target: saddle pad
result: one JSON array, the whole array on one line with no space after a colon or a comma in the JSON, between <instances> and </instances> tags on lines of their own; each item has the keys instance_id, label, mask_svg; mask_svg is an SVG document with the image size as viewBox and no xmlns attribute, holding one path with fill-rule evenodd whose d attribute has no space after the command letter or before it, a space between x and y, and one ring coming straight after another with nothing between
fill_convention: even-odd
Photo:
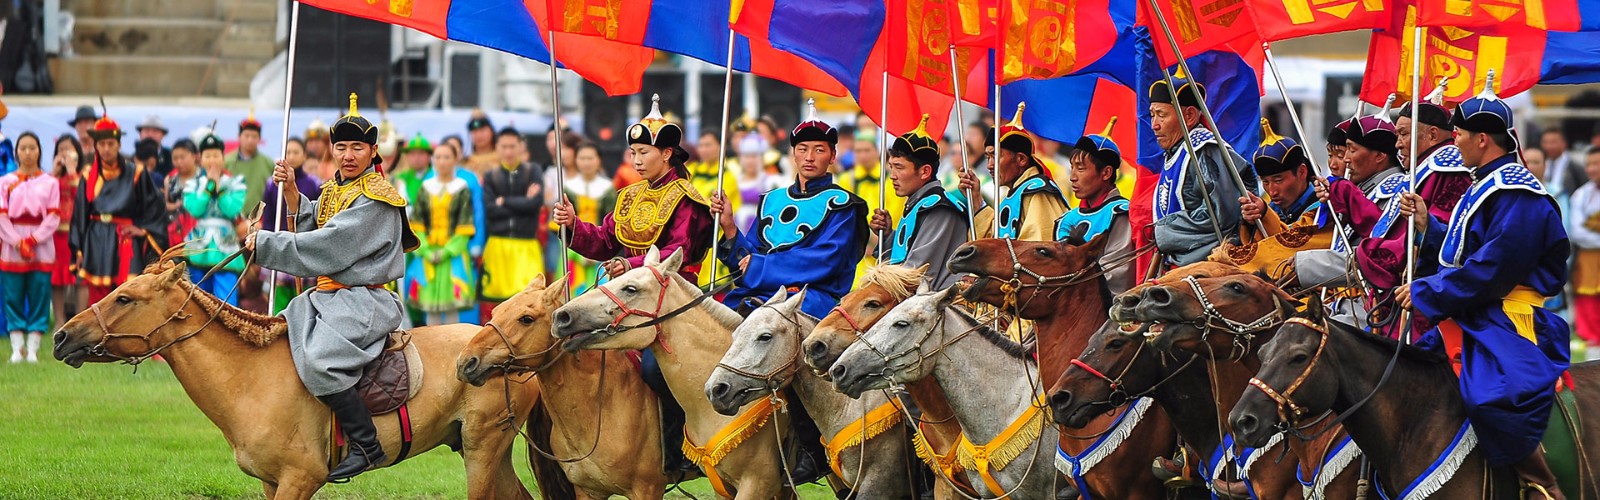
<instances>
[{"instance_id":1,"label":"saddle pad","mask_svg":"<svg viewBox=\"0 0 1600 500\"><path fill-rule=\"evenodd\" d=\"M1551 412L1548 425L1542 441L1549 467L1558 479L1558 484L1564 491L1581 491L1580 460L1576 443L1581 439L1581 427L1573 427L1574 423L1583 421L1579 411L1575 393L1570 390L1557 392L1555 406ZM1580 435L1575 435L1573 430L1578 430Z\"/></svg>"},{"instance_id":2,"label":"saddle pad","mask_svg":"<svg viewBox=\"0 0 1600 500\"><path fill-rule=\"evenodd\" d=\"M356 386L372 416L393 412L420 392L423 366L417 348L410 340L410 333L403 331L391 332L386 347L376 360L366 366Z\"/></svg>"}]
</instances>

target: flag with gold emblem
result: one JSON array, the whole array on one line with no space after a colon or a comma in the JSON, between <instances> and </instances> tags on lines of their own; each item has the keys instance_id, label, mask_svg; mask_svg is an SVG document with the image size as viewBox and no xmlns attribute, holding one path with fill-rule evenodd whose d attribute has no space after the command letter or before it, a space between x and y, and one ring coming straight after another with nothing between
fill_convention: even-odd
<instances>
[{"instance_id":1,"label":"flag with gold emblem","mask_svg":"<svg viewBox=\"0 0 1600 500\"><path fill-rule=\"evenodd\" d=\"M1418 11L1416 6L1409 5L1396 12L1389 29L1373 31L1361 99L1370 103L1381 103L1393 92L1401 101L1410 100L1413 48L1419 42L1423 48L1420 81L1424 82L1420 87L1427 91L1441 78L1447 79L1443 100L1454 103L1466 100L1481 91L1491 70L1495 72L1494 84L1497 95L1508 96L1527 90L1540 81L1542 57L1548 33L1544 30L1515 25L1470 29L1451 26L1426 26L1421 41L1415 39Z\"/></svg>"},{"instance_id":2,"label":"flag with gold emblem","mask_svg":"<svg viewBox=\"0 0 1600 500\"><path fill-rule=\"evenodd\" d=\"M1154 0L1184 57L1190 57L1209 51L1218 50L1242 54L1254 50L1259 51L1261 39L1245 0ZM1175 64L1178 60L1174 54L1158 19L1150 9L1150 0L1128 0L1137 2L1139 7L1138 23L1149 28L1156 54L1163 65Z\"/></svg>"},{"instance_id":3,"label":"flag with gold emblem","mask_svg":"<svg viewBox=\"0 0 1600 500\"><path fill-rule=\"evenodd\" d=\"M1089 0L1002 0L999 10L999 23L1001 31L1000 57L1002 62L1000 81L1006 83L1022 79L1049 79L1069 74L1096 61L1108 52L1116 42L1121 26L1113 20L1112 10L1121 8L1131 13L1129 1Z\"/></svg>"},{"instance_id":4,"label":"flag with gold emblem","mask_svg":"<svg viewBox=\"0 0 1600 500\"><path fill-rule=\"evenodd\" d=\"M649 24L650 2L624 2L620 0L524 0L542 32L554 31L555 35L555 57L576 73L601 87L611 96L639 93L644 72L654 59L654 50L643 46L644 35Z\"/></svg>"},{"instance_id":5,"label":"flag with gold emblem","mask_svg":"<svg viewBox=\"0 0 1600 500\"><path fill-rule=\"evenodd\" d=\"M1502 29L1515 27L1564 32L1600 30L1600 20L1587 18L1600 17L1600 1L1592 0L1415 0L1418 7L1417 24L1421 26L1451 26L1459 28L1491 28Z\"/></svg>"},{"instance_id":6,"label":"flag with gold emblem","mask_svg":"<svg viewBox=\"0 0 1600 500\"><path fill-rule=\"evenodd\" d=\"M1390 0L1248 0L1250 14L1262 39L1269 42L1307 36L1356 30L1383 28L1388 25L1392 8Z\"/></svg>"}]
</instances>

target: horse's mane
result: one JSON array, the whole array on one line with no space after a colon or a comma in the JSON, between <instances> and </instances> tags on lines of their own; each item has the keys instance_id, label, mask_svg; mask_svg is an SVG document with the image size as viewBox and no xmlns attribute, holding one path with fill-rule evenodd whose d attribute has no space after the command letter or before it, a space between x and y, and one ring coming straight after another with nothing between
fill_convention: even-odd
<instances>
[{"instance_id":1,"label":"horse's mane","mask_svg":"<svg viewBox=\"0 0 1600 500\"><path fill-rule=\"evenodd\" d=\"M709 298L700 302L698 308L730 332L743 321L743 317L733 310L717 301ZM703 293L696 284L689 281L676 272L664 273L670 276L674 284L693 296L697 296Z\"/></svg>"},{"instance_id":2,"label":"horse's mane","mask_svg":"<svg viewBox=\"0 0 1600 500\"><path fill-rule=\"evenodd\" d=\"M883 288L897 300L903 300L914 294L924 274L920 269L897 265L886 265L873 265L862 276L862 285L876 285Z\"/></svg>"},{"instance_id":3,"label":"horse's mane","mask_svg":"<svg viewBox=\"0 0 1600 500\"><path fill-rule=\"evenodd\" d=\"M283 335L287 329L287 323L283 318L254 313L231 305L211 294L200 289L188 280L186 273L184 279L175 282L184 293L193 296L191 300L203 310L205 314L215 314L215 320L228 329L235 331L241 339L255 347L265 347ZM156 268L163 271L175 265L169 262L165 265Z\"/></svg>"},{"instance_id":4,"label":"horse's mane","mask_svg":"<svg viewBox=\"0 0 1600 500\"><path fill-rule=\"evenodd\" d=\"M954 313L966 323L965 327L976 331L979 337L996 347L1012 358L1021 360L1032 361L1034 352L1026 345L1013 341L1000 332L980 321L970 313L959 307L952 306L947 309Z\"/></svg>"},{"instance_id":5,"label":"horse's mane","mask_svg":"<svg viewBox=\"0 0 1600 500\"><path fill-rule=\"evenodd\" d=\"M1386 353L1393 353L1398 343L1401 357L1421 364L1432 365L1442 365L1450 362L1443 353L1427 350L1380 335L1367 332L1339 321L1328 319L1326 323L1331 330L1335 330ZM1296 317L1307 317L1305 313L1300 313Z\"/></svg>"}]
</instances>

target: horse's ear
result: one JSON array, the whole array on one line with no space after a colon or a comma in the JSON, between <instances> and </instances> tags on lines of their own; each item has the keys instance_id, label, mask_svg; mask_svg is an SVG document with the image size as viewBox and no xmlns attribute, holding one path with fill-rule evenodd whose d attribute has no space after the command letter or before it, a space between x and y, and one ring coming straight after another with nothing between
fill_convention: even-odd
<instances>
[{"instance_id":1,"label":"horse's ear","mask_svg":"<svg viewBox=\"0 0 1600 500\"><path fill-rule=\"evenodd\" d=\"M541 273L535 276L526 287L524 291L532 291L545 288L547 284L545 275Z\"/></svg>"},{"instance_id":2,"label":"horse's ear","mask_svg":"<svg viewBox=\"0 0 1600 500\"><path fill-rule=\"evenodd\" d=\"M565 303L567 296L567 291L570 285L566 276L562 276L549 286L544 287L542 291L545 299L550 304L558 306Z\"/></svg>"},{"instance_id":3,"label":"horse's ear","mask_svg":"<svg viewBox=\"0 0 1600 500\"><path fill-rule=\"evenodd\" d=\"M788 297L788 293L786 288L780 287L777 292L766 301L765 304L772 304L774 305L783 303Z\"/></svg>"},{"instance_id":4,"label":"horse's ear","mask_svg":"<svg viewBox=\"0 0 1600 500\"><path fill-rule=\"evenodd\" d=\"M658 269L664 272L671 273L675 273L679 271L684 261L684 249L681 247L672 252L672 254L660 262Z\"/></svg>"},{"instance_id":5,"label":"horse's ear","mask_svg":"<svg viewBox=\"0 0 1600 500\"><path fill-rule=\"evenodd\" d=\"M1107 244L1109 240L1109 235L1110 231L1105 231L1091 239L1084 245L1081 248L1089 253L1092 259L1097 259L1103 255Z\"/></svg>"},{"instance_id":6,"label":"horse's ear","mask_svg":"<svg viewBox=\"0 0 1600 500\"><path fill-rule=\"evenodd\" d=\"M803 287L801 289L790 296L784 302L778 306L779 310L787 316L793 316L800 308L803 304L805 296L807 292L807 288Z\"/></svg>"},{"instance_id":7,"label":"horse's ear","mask_svg":"<svg viewBox=\"0 0 1600 500\"><path fill-rule=\"evenodd\" d=\"M653 245L647 250L643 264L646 266L655 266L661 263L661 257L659 249Z\"/></svg>"},{"instance_id":8,"label":"horse's ear","mask_svg":"<svg viewBox=\"0 0 1600 500\"><path fill-rule=\"evenodd\" d=\"M952 286L940 292L937 297L937 308L942 310L951 306L959 296L959 292L956 286Z\"/></svg>"},{"instance_id":9,"label":"horse's ear","mask_svg":"<svg viewBox=\"0 0 1600 500\"><path fill-rule=\"evenodd\" d=\"M161 283L164 287L174 285L183 280L187 279L188 275L187 263L180 261L174 261L174 264L161 275Z\"/></svg>"},{"instance_id":10,"label":"horse's ear","mask_svg":"<svg viewBox=\"0 0 1600 500\"><path fill-rule=\"evenodd\" d=\"M933 292L933 290L930 284L925 280L920 280L915 295L921 295Z\"/></svg>"}]
</instances>

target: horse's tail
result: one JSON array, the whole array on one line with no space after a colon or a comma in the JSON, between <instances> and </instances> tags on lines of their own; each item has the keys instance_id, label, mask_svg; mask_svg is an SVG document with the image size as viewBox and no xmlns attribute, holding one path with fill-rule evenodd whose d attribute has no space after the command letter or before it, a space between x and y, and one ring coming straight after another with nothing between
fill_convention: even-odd
<instances>
[{"instance_id":1,"label":"horse's tail","mask_svg":"<svg viewBox=\"0 0 1600 500\"><path fill-rule=\"evenodd\" d=\"M528 456L540 495L545 500L556 500L576 498L575 488L557 461L546 458L534 449L551 449L552 421L545 406L545 400L541 397L535 403L527 420L526 427L527 436L531 441L528 447Z\"/></svg>"}]
</instances>

